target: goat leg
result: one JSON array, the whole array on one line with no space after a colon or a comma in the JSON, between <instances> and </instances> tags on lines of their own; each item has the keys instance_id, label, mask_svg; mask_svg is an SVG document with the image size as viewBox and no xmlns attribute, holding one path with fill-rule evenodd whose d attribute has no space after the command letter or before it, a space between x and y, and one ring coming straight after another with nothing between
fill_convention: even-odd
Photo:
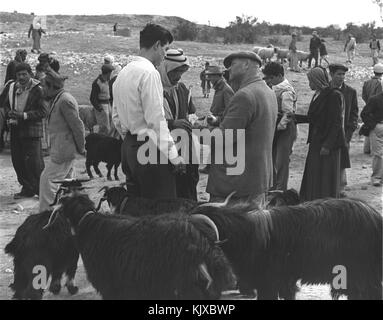
<instances>
[{"instance_id":1,"label":"goat leg","mask_svg":"<svg viewBox=\"0 0 383 320\"><path fill-rule=\"evenodd\" d=\"M119 181L118 172L118 170L119 164L115 164L114 167L115 168L114 172L115 180L118 181Z\"/></svg>"},{"instance_id":2,"label":"goat leg","mask_svg":"<svg viewBox=\"0 0 383 320\"><path fill-rule=\"evenodd\" d=\"M87 159L86 162L86 171L90 179L93 179L93 176L91 170L91 165L92 165L91 161Z\"/></svg>"}]
</instances>

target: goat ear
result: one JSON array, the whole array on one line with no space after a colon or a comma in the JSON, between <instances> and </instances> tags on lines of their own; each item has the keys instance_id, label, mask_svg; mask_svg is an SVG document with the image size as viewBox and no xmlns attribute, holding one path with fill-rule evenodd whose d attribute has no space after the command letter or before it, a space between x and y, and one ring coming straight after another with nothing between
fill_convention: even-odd
<instances>
[{"instance_id":1,"label":"goat ear","mask_svg":"<svg viewBox=\"0 0 383 320\"><path fill-rule=\"evenodd\" d=\"M60 208L61 208L61 205L58 205L54 207L54 209L51 214L49 218L48 222L43 228L43 230L47 229L49 227L54 223L58 216Z\"/></svg>"}]
</instances>

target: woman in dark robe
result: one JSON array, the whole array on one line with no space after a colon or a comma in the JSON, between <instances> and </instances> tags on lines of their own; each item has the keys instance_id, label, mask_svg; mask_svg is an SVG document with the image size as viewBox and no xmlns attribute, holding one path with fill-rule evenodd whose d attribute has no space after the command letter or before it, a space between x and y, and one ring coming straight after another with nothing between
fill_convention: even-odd
<instances>
[{"instance_id":1,"label":"woman in dark robe","mask_svg":"<svg viewBox=\"0 0 383 320\"><path fill-rule=\"evenodd\" d=\"M183 55L183 51L179 49L169 49L162 64L158 68L162 81L164 92L164 111L170 132L175 129L184 129L187 133L189 142L186 163L186 173L181 175L177 175L176 180L176 185L177 197L191 199L197 201L197 186L199 179L199 174L198 169L199 165L195 156L200 153L194 148L199 148L201 145L195 145L195 141L192 137L191 129L192 127L188 117L192 114L195 114L196 110L192 100L190 92L187 88L184 83L180 82L182 76L189 68L188 59ZM184 158L185 156L182 152L182 145L179 151ZM180 143L178 140L176 143Z\"/></svg>"},{"instance_id":2,"label":"woman in dark robe","mask_svg":"<svg viewBox=\"0 0 383 320\"><path fill-rule=\"evenodd\" d=\"M310 104L307 119L309 123L309 132L308 137L309 149L304 170L300 192L300 196L303 201L309 201L328 197L335 198L339 198L340 188L340 150L346 146L343 124L344 98L340 90L330 87L328 76L326 70L320 67L316 67L307 74L309 81L310 88L316 92Z\"/></svg>"}]
</instances>

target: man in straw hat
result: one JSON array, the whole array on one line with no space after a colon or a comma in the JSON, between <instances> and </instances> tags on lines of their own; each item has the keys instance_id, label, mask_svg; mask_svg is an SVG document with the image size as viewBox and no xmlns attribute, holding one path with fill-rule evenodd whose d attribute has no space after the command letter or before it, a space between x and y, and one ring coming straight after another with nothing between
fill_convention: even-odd
<instances>
[{"instance_id":1,"label":"man in straw hat","mask_svg":"<svg viewBox=\"0 0 383 320\"><path fill-rule=\"evenodd\" d=\"M244 155L238 155L244 158L244 169L241 174L233 175L228 175L227 170L230 166L226 161L222 164L212 162L208 178L207 191L210 195L210 201L224 198L234 191L236 199L249 202L255 207L263 207L265 203L265 194L272 185L273 168L272 159L272 145L278 110L276 97L274 93L261 78L259 70L262 62L259 56L253 52L247 51L232 53L224 59L224 66L230 70L230 81L238 82L239 88L231 100L227 108L223 119L218 128L213 130L233 131L233 139L225 138L223 147L214 143L211 148L229 148L231 143L234 151L238 144L237 137L238 129L243 129L245 136Z\"/></svg>"},{"instance_id":2,"label":"man in straw hat","mask_svg":"<svg viewBox=\"0 0 383 320\"><path fill-rule=\"evenodd\" d=\"M85 155L85 131L83 123L79 117L79 108L76 100L70 93L64 90L64 82L66 78L52 70L48 70L43 81L43 87L46 98L50 99L51 103L48 116L48 129L51 145L50 153L51 157L40 177L40 186L39 209L42 211L50 209L50 205L54 200L58 186L51 181L73 177L74 173L74 162L77 154Z\"/></svg>"}]
</instances>

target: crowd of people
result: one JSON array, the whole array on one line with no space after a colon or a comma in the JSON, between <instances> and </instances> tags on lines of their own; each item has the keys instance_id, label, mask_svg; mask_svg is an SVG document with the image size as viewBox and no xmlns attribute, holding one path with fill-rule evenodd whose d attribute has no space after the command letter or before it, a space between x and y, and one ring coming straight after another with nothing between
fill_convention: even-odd
<instances>
[{"instance_id":1,"label":"crowd of people","mask_svg":"<svg viewBox=\"0 0 383 320\"><path fill-rule=\"evenodd\" d=\"M100 134L109 135L123 140L121 152L122 168L126 178L128 193L132 196L148 198L172 198L179 197L197 200L197 186L200 174L208 174L207 191L210 195L210 201L220 201L235 191L234 200L247 202L259 208L264 208L267 193L271 190L285 191L288 187L290 158L297 135L297 123L309 123L308 141L309 147L300 192L301 199L306 201L329 197L337 198L344 197L347 183L346 169L351 167L349 152L352 135L358 127L357 91L344 83L348 67L342 64L330 64L328 70L321 66L321 59L327 61L327 49L315 32L310 43L310 67L313 59L316 63L307 74L310 87L314 92L307 115L295 114L298 96L292 84L286 79L284 65L278 62L270 62L262 68L262 61L256 53L248 51L233 52L224 59L225 71L220 66L207 63L200 75L203 96L208 99L211 87L214 92L209 116L197 122L196 109L189 89L181 79L190 68L189 59L182 49L170 49L174 36L162 26L149 23L140 33L139 54L123 68L109 55L105 56L100 74L91 85L90 102L94 108ZM74 161L78 155L85 155L85 130L79 115L79 108L75 98L64 89L66 77L60 74L60 65L54 54L41 54L34 74L26 62L26 50L18 50L7 68L5 86L0 95L0 132L6 125L10 132L12 162L22 190L14 196L17 199L39 195L40 211L48 209L57 188L53 181L74 176ZM365 151L373 155L372 185L381 187L383 172L383 100L382 85L383 65L377 62L374 66L374 77L363 85L363 97L366 105L361 114L366 142ZM210 144L210 163L199 172L199 162L193 157L201 142L195 135L194 130L210 130L211 136L223 136L223 141L211 139ZM214 154L217 149L243 150L244 167L241 173L230 175L227 171L234 166L224 157L223 162L215 161ZM188 136L186 149L181 145L186 142L174 133L179 130ZM355 41L351 37L345 47L346 51L355 50ZM44 164L43 143L50 154L50 160ZM290 51L296 51L296 35L293 35ZM370 50L380 50L379 42L374 42ZM293 56L291 64L293 71L297 59ZM352 61L353 54L348 52L348 59ZM234 133L228 138L228 131ZM245 136L239 135L242 129Z\"/></svg>"}]
</instances>

